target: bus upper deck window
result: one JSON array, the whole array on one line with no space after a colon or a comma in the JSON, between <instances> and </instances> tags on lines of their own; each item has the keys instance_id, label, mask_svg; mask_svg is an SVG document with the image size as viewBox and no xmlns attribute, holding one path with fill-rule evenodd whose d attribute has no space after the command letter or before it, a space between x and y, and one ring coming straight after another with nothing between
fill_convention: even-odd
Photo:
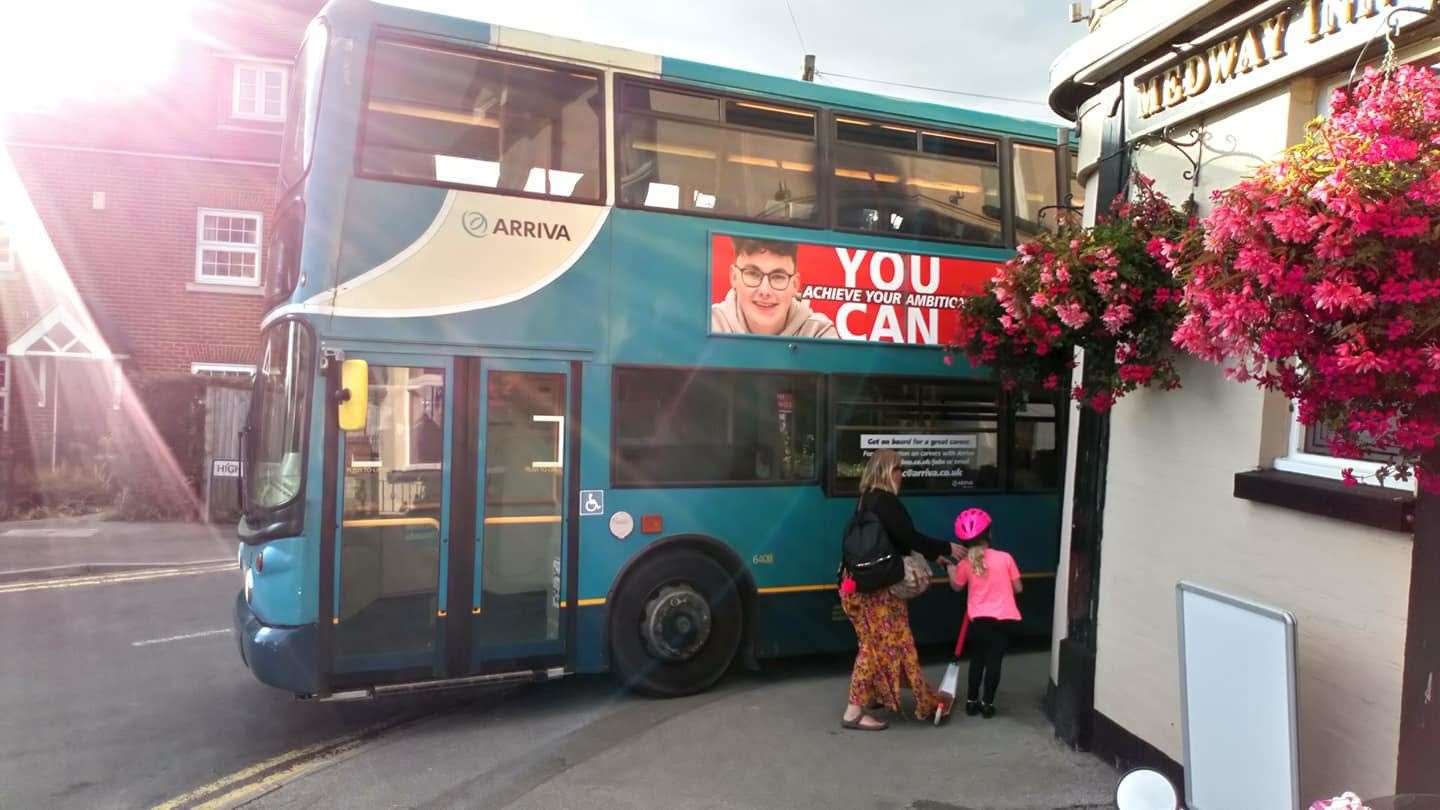
<instances>
[{"instance_id":1,"label":"bus upper deck window","mask_svg":"<svg viewBox=\"0 0 1440 810\"><path fill-rule=\"evenodd\" d=\"M999 143L991 139L938 131L903 124L866 120L842 115L835 118L834 175L836 222L838 228L993 245L1002 242Z\"/></svg>"},{"instance_id":2,"label":"bus upper deck window","mask_svg":"<svg viewBox=\"0 0 1440 810\"><path fill-rule=\"evenodd\" d=\"M601 142L603 102L600 76L558 66L544 66L485 53L414 42L381 40L374 45L372 81L365 107L361 154L362 172L376 177L533 194L585 201L599 201L601 194Z\"/></svg>"},{"instance_id":3,"label":"bus upper deck window","mask_svg":"<svg viewBox=\"0 0 1440 810\"><path fill-rule=\"evenodd\" d=\"M1034 239L1044 230L1055 230L1064 215L1058 208L1058 174L1056 149L1015 143L1013 161L1015 208L1015 226L1017 242L1025 242Z\"/></svg>"},{"instance_id":4,"label":"bus upper deck window","mask_svg":"<svg viewBox=\"0 0 1440 810\"><path fill-rule=\"evenodd\" d=\"M619 148L619 201L626 205L768 221L811 223L818 221L816 116L815 112L757 100L725 99L639 84L624 84L620 93L622 101L617 124Z\"/></svg>"}]
</instances>

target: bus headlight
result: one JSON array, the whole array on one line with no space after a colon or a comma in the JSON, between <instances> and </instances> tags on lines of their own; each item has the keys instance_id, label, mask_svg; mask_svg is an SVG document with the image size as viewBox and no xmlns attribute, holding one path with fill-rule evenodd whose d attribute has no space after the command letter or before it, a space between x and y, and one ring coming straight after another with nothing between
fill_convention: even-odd
<instances>
[{"instance_id":1,"label":"bus headlight","mask_svg":"<svg viewBox=\"0 0 1440 810\"><path fill-rule=\"evenodd\" d=\"M254 583L253 570L246 570L244 576L244 595L247 605L250 601Z\"/></svg>"}]
</instances>

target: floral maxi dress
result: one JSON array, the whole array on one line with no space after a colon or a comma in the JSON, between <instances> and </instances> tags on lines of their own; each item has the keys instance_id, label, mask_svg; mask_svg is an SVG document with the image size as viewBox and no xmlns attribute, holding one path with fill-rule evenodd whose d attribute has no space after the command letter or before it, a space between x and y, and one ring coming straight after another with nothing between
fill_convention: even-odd
<instances>
[{"instance_id":1,"label":"floral maxi dress","mask_svg":"<svg viewBox=\"0 0 1440 810\"><path fill-rule=\"evenodd\" d=\"M900 689L908 685L915 694L915 717L924 720L932 717L938 704L939 697L924 677L909 622L907 603L885 589L870 593L841 594L842 607L854 627L859 640L859 649L853 669L849 693L849 703L865 708L877 703L898 714L900 710Z\"/></svg>"}]
</instances>

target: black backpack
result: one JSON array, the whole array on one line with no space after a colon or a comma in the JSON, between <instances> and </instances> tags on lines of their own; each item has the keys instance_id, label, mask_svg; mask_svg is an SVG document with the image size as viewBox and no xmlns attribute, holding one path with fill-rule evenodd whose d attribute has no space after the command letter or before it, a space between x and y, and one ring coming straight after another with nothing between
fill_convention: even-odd
<instances>
[{"instance_id":1,"label":"black backpack","mask_svg":"<svg viewBox=\"0 0 1440 810\"><path fill-rule=\"evenodd\" d=\"M865 593L879 591L901 581L905 574L903 557L897 553L878 517L872 511L859 509L848 523L842 542L842 567L855 582L858 592Z\"/></svg>"}]
</instances>

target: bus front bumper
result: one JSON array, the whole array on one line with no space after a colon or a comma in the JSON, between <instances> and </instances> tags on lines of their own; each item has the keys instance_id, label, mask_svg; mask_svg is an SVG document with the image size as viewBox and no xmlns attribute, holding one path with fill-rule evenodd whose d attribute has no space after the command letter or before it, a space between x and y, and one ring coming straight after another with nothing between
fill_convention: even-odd
<instances>
[{"instance_id":1,"label":"bus front bumper","mask_svg":"<svg viewBox=\"0 0 1440 810\"><path fill-rule=\"evenodd\" d=\"M268 685L289 691L299 696L312 696L320 690L316 664L317 646L317 627L313 624L294 626L273 626L262 623L249 608L242 591L236 597L233 628L242 659L258 680Z\"/></svg>"}]
</instances>

